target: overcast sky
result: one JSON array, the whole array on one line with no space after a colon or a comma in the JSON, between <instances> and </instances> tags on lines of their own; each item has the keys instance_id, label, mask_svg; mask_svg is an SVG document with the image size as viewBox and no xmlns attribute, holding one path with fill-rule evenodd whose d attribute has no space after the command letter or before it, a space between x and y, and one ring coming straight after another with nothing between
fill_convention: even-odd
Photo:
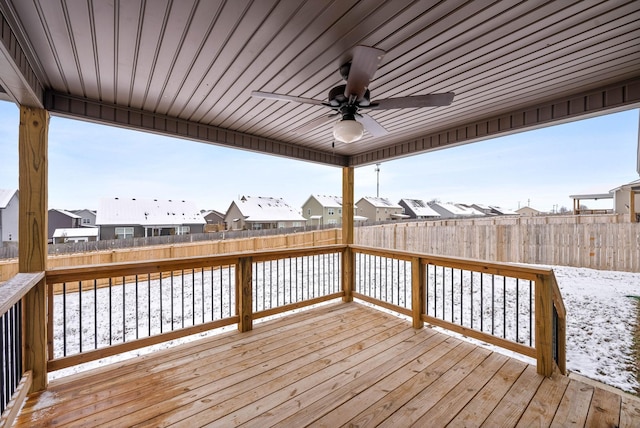
<instances>
[{"instance_id":1,"label":"overcast sky","mask_svg":"<svg viewBox=\"0 0 640 428\"><path fill-rule=\"evenodd\" d=\"M300 207L311 194L341 195L341 169L150 134L55 117L51 118L49 134L49 208L69 209L96 208L101 197L126 197L193 200L200 209L226 210L234 199L241 195L281 197L295 207ZM403 198L492 205L513 209L528 205L547 212L562 207L573 208L569 195L605 192L639 178L636 169L639 110L635 109L475 143L382 163L379 174L380 196L396 202ZM0 188L18 188L18 169L17 150L19 115L16 105L0 101ZM355 169L355 199L377 195L377 177L375 164ZM591 208L611 206L611 201L599 202L583 201Z\"/></svg>"}]
</instances>

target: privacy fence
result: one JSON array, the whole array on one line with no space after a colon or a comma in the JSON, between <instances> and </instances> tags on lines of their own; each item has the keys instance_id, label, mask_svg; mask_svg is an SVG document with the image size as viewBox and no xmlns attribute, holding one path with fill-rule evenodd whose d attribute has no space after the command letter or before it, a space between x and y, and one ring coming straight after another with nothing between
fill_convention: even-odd
<instances>
[{"instance_id":1,"label":"privacy fence","mask_svg":"<svg viewBox=\"0 0 640 428\"><path fill-rule=\"evenodd\" d=\"M630 223L620 215L571 215L535 217L502 217L453 220L396 222L372 226L360 226L355 229L355 243L359 245L453 257L461 257L486 261L568 266L634 272L640 271L640 223ZM49 267L72 266L210 255L273 249L294 248L341 243L341 229L328 229L305 232L280 230L281 234L233 238L234 235L209 234L209 240L198 241L197 235L192 235L194 242L154 245L145 247L115 248L100 251L92 250L75 254L50 254ZM0 282L7 280L18 272L17 260L0 261ZM237 232L247 235L248 231Z\"/></svg>"},{"instance_id":2,"label":"privacy fence","mask_svg":"<svg viewBox=\"0 0 640 428\"><path fill-rule=\"evenodd\" d=\"M613 215L597 215L530 217L505 217L395 223L368 227L360 227L355 230L355 242L362 245L439 255L492 261L594 268L595 269L640 272L640 223L629 223L620 216Z\"/></svg>"}]
</instances>

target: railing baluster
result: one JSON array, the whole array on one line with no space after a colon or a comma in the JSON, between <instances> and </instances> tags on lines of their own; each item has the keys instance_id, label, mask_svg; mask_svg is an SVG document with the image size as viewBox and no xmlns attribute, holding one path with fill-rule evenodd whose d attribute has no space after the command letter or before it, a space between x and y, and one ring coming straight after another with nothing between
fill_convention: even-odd
<instances>
[{"instance_id":1,"label":"railing baluster","mask_svg":"<svg viewBox=\"0 0 640 428\"><path fill-rule=\"evenodd\" d=\"M95 278L93 282L94 304L94 346L96 350L98 347L98 320L97 303L98 299L97 286L97 281Z\"/></svg>"},{"instance_id":2,"label":"railing baluster","mask_svg":"<svg viewBox=\"0 0 640 428\"><path fill-rule=\"evenodd\" d=\"M151 317L152 312L151 303L151 279L150 274L147 274L147 294L148 322L148 337L152 336L151 335L152 318Z\"/></svg>"},{"instance_id":3,"label":"railing baluster","mask_svg":"<svg viewBox=\"0 0 640 428\"><path fill-rule=\"evenodd\" d=\"M82 313L83 315L82 294L82 281L78 281L78 313L79 335L79 349L81 353L83 349L82 318L83 320Z\"/></svg>"},{"instance_id":4,"label":"railing baluster","mask_svg":"<svg viewBox=\"0 0 640 428\"><path fill-rule=\"evenodd\" d=\"M67 333L66 335L67 330L66 317L67 306L66 301L67 297L66 288L66 283L62 283L63 305L63 309L62 313L63 317L63 356L67 356Z\"/></svg>"},{"instance_id":5,"label":"railing baluster","mask_svg":"<svg viewBox=\"0 0 640 428\"><path fill-rule=\"evenodd\" d=\"M515 332L516 330L516 342L519 342L519 314L520 310L519 305L519 280L517 277L515 282L516 286L516 297L515 295L516 301L516 311L515 315L516 327Z\"/></svg>"}]
</instances>

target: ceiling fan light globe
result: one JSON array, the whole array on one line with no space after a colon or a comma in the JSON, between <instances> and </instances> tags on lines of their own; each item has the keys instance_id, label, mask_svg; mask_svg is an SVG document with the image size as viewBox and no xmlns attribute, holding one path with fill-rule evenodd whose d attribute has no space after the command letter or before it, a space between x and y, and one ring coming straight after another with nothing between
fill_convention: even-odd
<instances>
[{"instance_id":1,"label":"ceiling fan light globe","mask_svg":"<svg viewBox=\"0 0 640 428\"><path fill-rule=\"evenodd\" d=\"M343 120L345 119L339 121L334 124L333 132L334 138L338 141L345 143L351 143L359 140L363 137L364 133L364 126L359 122L355 120Z\"/></svg>"}]
</instances>

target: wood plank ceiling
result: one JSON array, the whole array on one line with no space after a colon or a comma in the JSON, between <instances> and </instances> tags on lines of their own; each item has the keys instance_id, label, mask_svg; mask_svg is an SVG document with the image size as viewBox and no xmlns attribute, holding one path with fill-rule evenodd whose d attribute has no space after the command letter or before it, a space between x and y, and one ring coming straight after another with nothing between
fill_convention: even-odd
<instances>
[{"instance_id":1,"label":"wood plank ceiling","mask_svg":"<svg viewBox=\"0 0 640 428\"><path fill-rule=\"evenodd\" d=\"M151 0L0 0L1 25L0 57L0 99L43 106L56 114L167 134L190 139L334 165L362 165L605 112L640 106L640 2L619 0L553 1L531 0L480 1L286 0ZM338 71L356 45L374 46L386 52L369 88L374 99L453 91L456 95L451 106L371 111L371 115L390 132L385 137L366 137L352 144L333 142L332 122L300 135L293 130L332 111L323 106L261 99L249 95L254 90L325 100L330 89L344 82Z\"/></svg>"}]
</instances>

